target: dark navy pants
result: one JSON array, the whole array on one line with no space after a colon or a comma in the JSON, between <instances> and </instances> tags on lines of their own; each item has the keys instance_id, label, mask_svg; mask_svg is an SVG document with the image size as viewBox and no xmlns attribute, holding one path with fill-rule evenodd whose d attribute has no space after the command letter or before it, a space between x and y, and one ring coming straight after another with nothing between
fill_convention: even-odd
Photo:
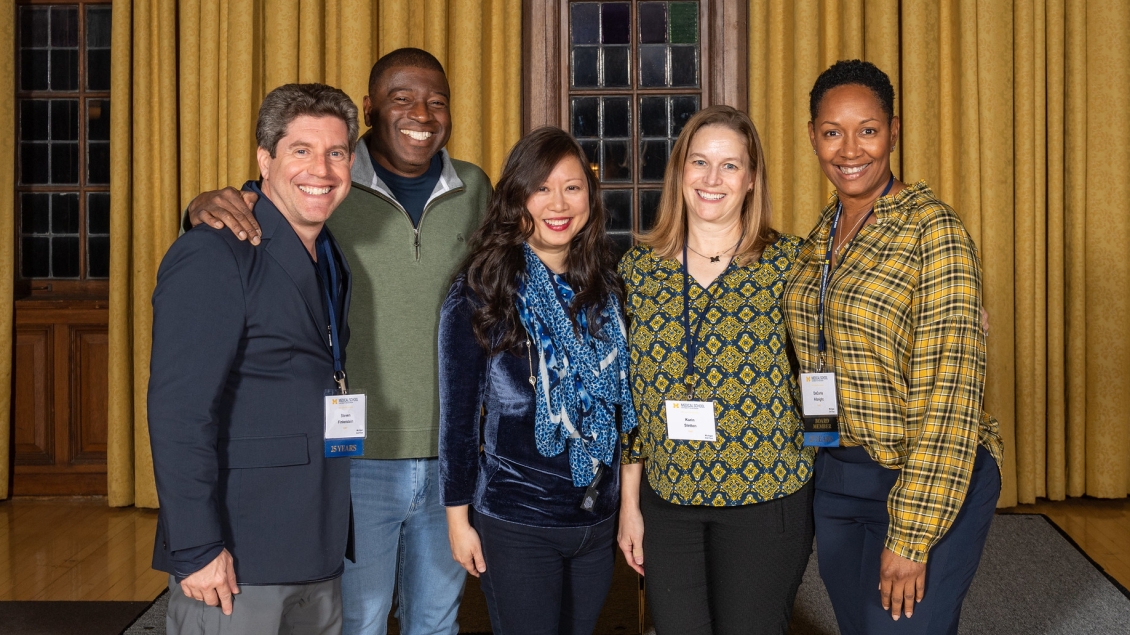
<instances>
[{"instance_id":1,"label":"dark navy pants","mask_svg":"<svg viewBox=\"0 0 1130 635\"><path fill-rule=\"evenodd\" d=\"M495 635L592 635L611 583L614 564L616 518L612 517L591 526L571 528L551 528L533 527L501 520L478 513L471 508L471 524L479 532L486 568L480 580Z\"/></svg>"},{"instance_id":2,"label":"dark navy pants","mask_svg":"<svg viewBox=\"0 0 1130 635\"><path fill-rule=\"evenodd\" d=\"M985 448L979 446L965 501L950 529L929 552L926 571L925 593L922 602L915 604L913 616L893 621L889 610L882 609L879 588L879 565L888 527L887 497L900 471L887 469L874 462L862 447L819 450L815 468L816 491L814 502L815 532L820 573L831 599L841 633L845 635L957 634L962 603L977 569L1000 491L1000 474L994 459Z\"/></svg>"}]
</instances>

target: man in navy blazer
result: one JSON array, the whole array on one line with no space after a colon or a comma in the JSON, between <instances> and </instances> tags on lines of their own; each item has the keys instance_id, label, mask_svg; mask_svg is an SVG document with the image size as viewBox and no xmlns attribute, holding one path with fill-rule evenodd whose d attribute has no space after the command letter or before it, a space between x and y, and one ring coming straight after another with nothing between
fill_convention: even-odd
<instances>
[{"instance_id":1,"label":"man in navy blazer","mask_svg":"<svg viewBox=\"0 0 1130 635\"><path fill-rule=\"evenodd\" d=\"M148 403L149 427L160 508L153 566L170 574L169 634L341 632L340 580L350 532L349 458L327 458L328 444L324 444L325 395L339 386L348 336L349 268L335 241L323 224L348 193L358 126L356 107L341 90L318 84L289 84L269 93L260 108L256 131L261 182L244 186L260 196L253 212L263 232L261 248L242 241L229 231L198 225L173 243L161 265L153 298L153 338Z\"/></svg>"}]
</instances>

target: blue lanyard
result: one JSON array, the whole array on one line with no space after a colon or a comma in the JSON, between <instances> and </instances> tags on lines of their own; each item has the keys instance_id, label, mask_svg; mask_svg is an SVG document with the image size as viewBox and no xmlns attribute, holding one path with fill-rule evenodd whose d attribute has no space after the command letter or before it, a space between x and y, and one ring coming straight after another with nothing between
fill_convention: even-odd
<instances>
[{"instance_id":1,"label":"blue lanyard","mask_svg":"<svg viewBox=\"0 0 1130 635\"><path fill-rule=\"evenodd\" d=\"M329 322L330 345L334 364L334 379L343 395L347 392L346 377L342 360L342 351L338 332L337 307L338 292L337 279L337 272L328 236L323 228L318 238L317 243L322 255L322 259L318 267L326 299Z\"/></svg>"},{"instance_id":2,"label":"blue lanyard","mask_svg":"<svg viewBox=\"0 0 1130 635\"><path fill-rule=\"evenodd\" d=\"M684 330L684 343L688 354L687 367L685 379L690 379L688 386L690 400L694 401L694 380L695 374L694 361L698 346L698 337L701 332L706 313L709 309L711 296L708 289L704 289L704 293L707 293L708 300L707 305L700 313L696 330L692 335L690 328L690 310L691 300L689 296L690 286L690 276L688 264L687 244L685 241L683 251L683 290L684 308L683 312Z\"/></svg>"},{"instance_id":3,"label":"blue lanyard","mask_svg":"<svg viewBox=\"0 0 1130 635\"><path fill-rule=\"evenodd\" d=\"M826 339L824 325L825 301L832 270L832 258L835 238L838 226L842 213L842 202L839 202L830 226L827 252L823 261L818 306L818 348L819 358L817 372L823 372L825 368ZM879 199L887 195L892 188L895 179L893 173ZM867 219L874 213L874 204L863 219L861 227L866 224Z\"/></svg>"}]
</instances>

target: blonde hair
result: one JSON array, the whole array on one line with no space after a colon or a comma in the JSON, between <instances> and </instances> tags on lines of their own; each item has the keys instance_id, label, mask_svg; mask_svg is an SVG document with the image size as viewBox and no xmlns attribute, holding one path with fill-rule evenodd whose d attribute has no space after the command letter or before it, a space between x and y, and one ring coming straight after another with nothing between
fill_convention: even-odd
<instances>
[{"instance_id":1,"label":"blonde hair","mask_svg":"<svg viewBox=\"0 0 1130 635\"><path fill-rule=\"evenodd\" d=\"M771 227L771 205L763 150L756 128L748 115L729 106L711 106L698 112L687 122L674 146L666 167L663 187L654 226L651 230L637 233L636 238L640 243L649 246L661 257L674 258L685 242L687 230L686 203L682 194L683 171L692 139L703 128L709 126L722 126L745 138L748 151L749 168L752 172L753 186L745 197L741 212L743 236L733 259L739 265L748 265L757 259L767 246L775 242L780 234Z\"/></svg>"}]
</instances>

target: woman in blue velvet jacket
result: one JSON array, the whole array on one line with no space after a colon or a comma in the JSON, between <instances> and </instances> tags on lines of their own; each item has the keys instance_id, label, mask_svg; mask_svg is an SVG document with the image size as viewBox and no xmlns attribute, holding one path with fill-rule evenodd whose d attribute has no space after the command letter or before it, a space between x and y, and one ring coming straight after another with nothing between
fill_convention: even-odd
<instances>
[{"instance_id":1,"label":"woman in blue velvet jacket","mask_svg":"<svg viewBox=\"0 0 1130 635\"><path fill-rule=\"evenodd\" d=\"M440 473L453 557L481 581L495 635L591 634L611 583L619 489L619 434L636 426L627 376L627 352L620 286L597 183L577 142L560 128L541 128L524 137L510 152L483 222L470 241L470 251L441 309L439 341L440 393Z\"/></svg>"}]
</instances>

